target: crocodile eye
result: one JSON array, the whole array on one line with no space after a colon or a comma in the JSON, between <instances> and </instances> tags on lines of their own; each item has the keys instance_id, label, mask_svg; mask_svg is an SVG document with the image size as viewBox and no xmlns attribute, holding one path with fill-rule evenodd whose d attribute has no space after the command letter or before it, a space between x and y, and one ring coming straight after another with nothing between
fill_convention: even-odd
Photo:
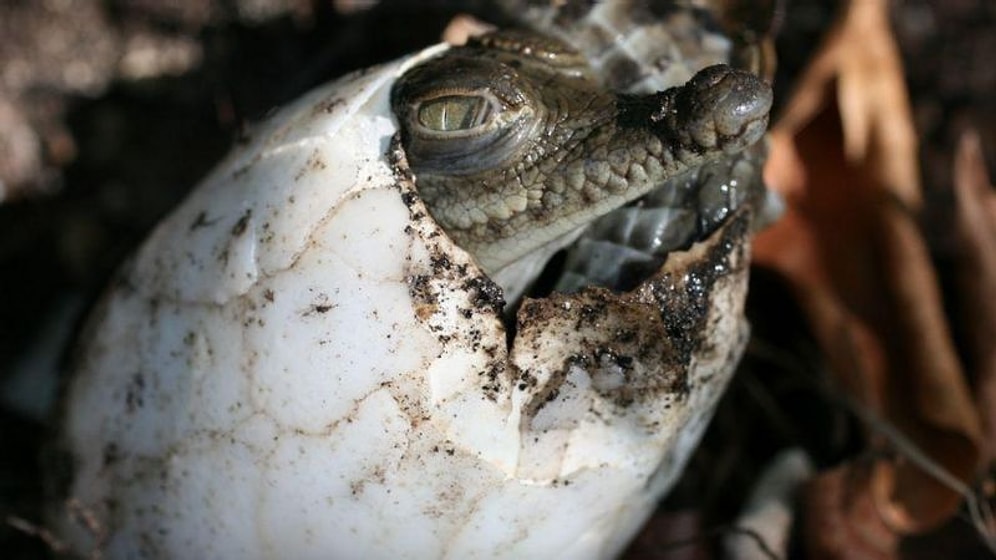
<instances>
[{"instance_id":1,"label":"crocodile eye","mask_svg":"<svg viewBox=\"0 0 996 560\"><path fill-rule=\"evenodd\" d=\"M397 82L392 90L392 104L402 132L402 141L408 160L418 174L445 173L449 175L470 174L494 170L519 157L535 144L531 141L544 123L546 108L542 97L531 79L523 76L504 63L484 57L455 56L428 61L406 72Z\"/></svg>"},{"instance_id":2,"label":"crocodile eye","mask_svg":"<svg viewBox=\"0 0 996 560\"><path fill-rule=\"evenodd\" d=\"M421 104L417 111L417 119L419 124L427 129L440 132L467 131L484 126L488 123L494 113L491 102L483 96L475 95L450 95L426 101Z\"/></svg>"}]
</instances>

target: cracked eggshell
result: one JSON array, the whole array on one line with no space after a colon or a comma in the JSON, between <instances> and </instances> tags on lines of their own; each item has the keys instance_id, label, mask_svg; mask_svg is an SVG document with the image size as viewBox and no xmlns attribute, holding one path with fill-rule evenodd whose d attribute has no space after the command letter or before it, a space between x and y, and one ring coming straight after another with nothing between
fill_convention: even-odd
<instances>
[{"instance_id":1,"label":"cracked eggshell","mask_svg":"<svg viewBox=\"0 0 996 560\"><path fill-rule=\"evenodd\" d=\"M87 527L57 499L50 504L53 522L80 554L96 549L109 558L602 558L618 554L677 476L702 431L745 343L746 219L743 215L686 253L673 255L659 274L630 294L616 295L597 288L523 303L511 351L506 343L500 291L428 216L392 138L397 128L389 109L390 86L403 71L445 47L435 47L404 60L362 72L316 90L270 118L167 218L124 269L90 319L78 357L78 370L67 389L60 443L66 465L59 474L62 498L73 498L97 524Z\"/></svg>"}]
</instances>

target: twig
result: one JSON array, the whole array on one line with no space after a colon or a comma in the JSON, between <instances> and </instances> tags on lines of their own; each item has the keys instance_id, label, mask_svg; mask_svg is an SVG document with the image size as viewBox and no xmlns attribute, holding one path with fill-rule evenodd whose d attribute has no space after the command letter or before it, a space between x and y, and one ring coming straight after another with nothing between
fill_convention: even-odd
<instances>
[{"instance_id":1,"label":"twig","mask_svg":"<svg viewBox=\"0 0 996 560\"><path fill-rule=\"evenodd\" d=\"M79 522L96 540L89 556L90 560L99 560L103 557L102 552L108 536L106 531L99 520L91 509L87 507L76 498L69 498L66 503L66 508L74 521Z\"/></svg>"},{"instance_id":2,"label":"twig","mask_svg":"<svg viewBox=\"0 0 996 560\"><path fill-rule=\"evenodd\" d=\"M886 438L896 451L934 479L961 495L965 502L971 522L986 547L996 554L996 534L993 509L986 499L980 499L979 493L973 490L925 453L901 431L866 406L847 396L835 395L839 401L867 425Z\"/></svg>"},{"instance_id":3,"label":"twig","mask_svg":"<svg viewBox=\"0 0 996 560\"><path fill-rule=\"evenodd\" d=\"M897 428L865 405L836 389L832 384L825 381L830 376L818 375L816 380L809 373L813 370L790 355L763 341L751 342L754 352L780 366L786 371L794 372L801 377L813 381L812 385L825 394L829 401L834 402L851 413L865 424L880 434L888 441L895 451L923 470L927 474L963 497L968 514L968 520L975 529L983 543L989 550L996 554L996 516L991 505L978 491L974 491L941 465L933 460Z\"/></svg>"},{"instance_id":4,"label":"twig","mask_svg":"<svg viewBox=\"0 0 996 560\"><path fill-rule=\"evenodd\" d=\"M31 522L18 516L7 514L4 519L5 523L13 529L31 537L39 539L55 554L62 554L68 552L68 545L54 535L54 533L42 526Z\"/></svg>"}]
</instances>

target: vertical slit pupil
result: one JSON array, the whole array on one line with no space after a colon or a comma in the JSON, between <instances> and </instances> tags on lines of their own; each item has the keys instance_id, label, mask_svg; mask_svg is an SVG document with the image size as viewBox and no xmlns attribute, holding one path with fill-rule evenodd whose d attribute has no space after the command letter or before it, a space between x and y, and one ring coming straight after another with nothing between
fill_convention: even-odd
<instances>
[{"instance_id":1,"label":"vertical slit pupil","mask_svg":"<svg viewBox=\"0 0 996 560\"><path fill-rule=\"evenodd\" d=\"M479 96L446 96L423 103L418 110L418 119L420 124L429 129L439 131L456 131L472 129L486 123L490 116L490 107L487 100Z\"/></svg>"}]
</instances>

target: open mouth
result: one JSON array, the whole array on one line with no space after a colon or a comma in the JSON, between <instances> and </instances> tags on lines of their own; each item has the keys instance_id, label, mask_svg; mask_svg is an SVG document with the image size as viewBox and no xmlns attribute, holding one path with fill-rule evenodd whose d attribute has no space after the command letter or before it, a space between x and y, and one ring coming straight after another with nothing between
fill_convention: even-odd
<instances>
[{"instance_id":1,"label":"open mouth","mask_svg":"<svg viewBox=\"0 0 996 560\"><path fill-rule=\"evenodd\" d=\"M574 293L588 286L601 286L616 292L630 291L659 271L670 253L687 250L695 243L706 239L724 224L737 210L747 204L758 211L766 195L760 172L764 157L764 146L759 144L733 157L699 167L671 179L652 192L594 221L570 246L555 254L526 294L531 297L544 297L553 292Z\"/></svg>"}]
</instances>

